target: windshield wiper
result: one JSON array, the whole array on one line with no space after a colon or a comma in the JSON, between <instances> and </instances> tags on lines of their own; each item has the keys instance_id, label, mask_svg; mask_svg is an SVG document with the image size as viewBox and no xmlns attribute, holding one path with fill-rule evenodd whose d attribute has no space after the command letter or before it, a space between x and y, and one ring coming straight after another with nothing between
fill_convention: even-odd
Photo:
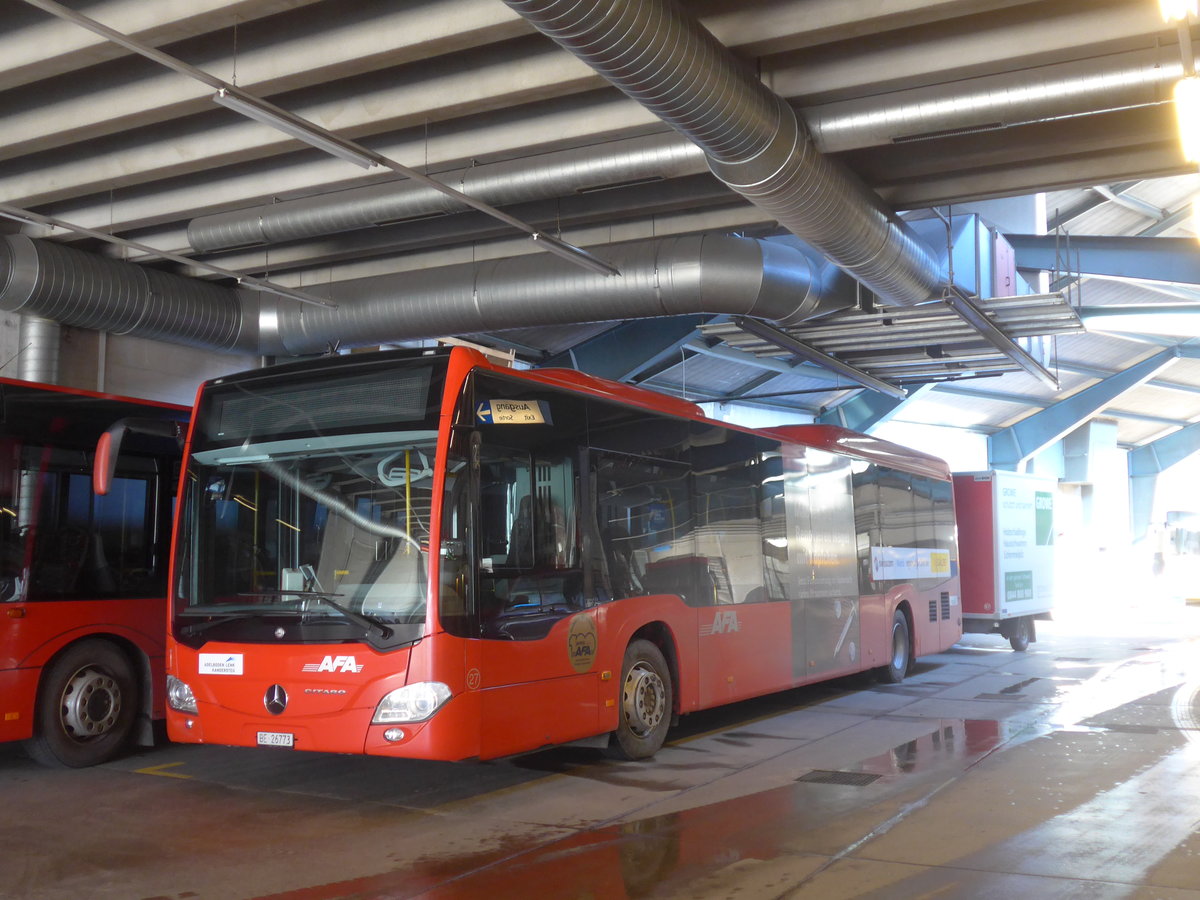
<instances>
[{"instance_id":1,"label":"windshield wiper","mask_svg":"<svg viewBox=\"0 0 1200 900\"><path fill-rule=\"evenodd\" d=\"M392 629L371 617L353 611L331 599L344 595L310 590L270 590L241 593L238 596L267 597L273 597L294 596L307 599L314 599L332 608L362 628L369 634L376 633L381 639L386 640L392 637L393 633Z\"/></svg>"},{"instance_id":2,"label":"windshield wiper","mask_svg":"<svg viewBox=\"0 0 1200 900\"><path fill-rule=\"evenodd\" d=\"M260 618L266 615L287 615L298 616L300 611L292 610L273 611L269 613L247 610L239 613L226 615L202 622L181 626L178 632L185 636L192 636L200 634L212 628L229 622L243 620L249 618Z\"/></svg>"}]
</instances>

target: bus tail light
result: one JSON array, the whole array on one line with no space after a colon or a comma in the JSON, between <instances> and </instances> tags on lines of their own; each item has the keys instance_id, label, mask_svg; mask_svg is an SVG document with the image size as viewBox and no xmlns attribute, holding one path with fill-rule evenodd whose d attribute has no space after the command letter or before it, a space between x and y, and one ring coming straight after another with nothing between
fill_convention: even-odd
<instances>
[{"instance_id":1,"label":"bus tail light","mask_svg":"<svg viewBox=\"0 0 1200 900\"><path fill-rule=\"evenodd\" d=\"M190 686L173 675L167 675L167 699L169 707L174 710L195 715L198 711L194 694Z\"/></svg>"},{"instance_id":2,"label":"bus tail light","mask_svg":"<svg viewBox=\"0 0 1200 900\"><path fill-rule=\"evenodd\" d=\"M452 696L448 686L439 682L421 682L400 688L389 693L382 698L377 707L371 724L407 723L423 721L431 717Z\"/></svg>"}]
</instances>

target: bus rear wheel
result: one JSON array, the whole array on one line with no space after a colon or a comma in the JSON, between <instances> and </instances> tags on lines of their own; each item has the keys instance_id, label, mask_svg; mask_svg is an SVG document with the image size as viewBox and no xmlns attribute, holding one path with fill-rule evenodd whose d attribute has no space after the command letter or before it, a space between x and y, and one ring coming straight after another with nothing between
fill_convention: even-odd
<instances>
[{"instance_id":1,"label":"bus rear wheel","mask_svg":"<svg viewBox=\"0 0 1200 900\"><path fill-rule=\"evenodd\" d=\"M78 768L99 764L115 756L128 743L136 716L137 683L130 661L113 644L100 640L86 640L71 646L47 667L39 692L35 720L35 734L26 744L27 752L38 762L48 766Z\"/></svg>"},{"instance_id":2,"label":"bus rear wheel","mask_svg":"<svg viewBox=\"0 0 1200 900\"><path fill-rule=\"evenodd\" d=\"M652 757L663 746L671 720L673 705L672 684L668 667L662 653L656 645L646 640L635 640L628 647L623 659L618 727L611 735L606 754L615 759L634 760Z\"/></svg>"},{"instance_id":3,"label":"bus rear wheel","mask_svg":"<svg viewBox=\"0 0 1200 900\"><path fill-rule=\"evenodd\" d=\"M907 619L902 610L896 609L893 616L890 645L890 661L876 670L879 680L885 683L897 684L903 681L912 663L912 641Z\"/></svg>"}]
</instances>

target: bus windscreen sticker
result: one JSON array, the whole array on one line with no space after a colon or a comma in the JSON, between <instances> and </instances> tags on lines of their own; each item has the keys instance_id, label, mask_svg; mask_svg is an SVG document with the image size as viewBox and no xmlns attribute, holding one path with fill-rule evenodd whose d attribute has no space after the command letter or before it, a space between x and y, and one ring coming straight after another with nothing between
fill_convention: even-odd
<instances>
[{"instance_id":1,"label":"bus windscreen sticker","mask_svg":"<svg viewBox=\"0 0 1200 900\"><path fill-rule=\"evenodd\" d=\"M544 401L532 400L489 400L480 402L476 409L476 416L479 423L484 424L530 425L543 424L553 424L548 406Z\"/></svg>"},{"instance_id":2,"label":"bus windscreen sticker","mask_svg":"<svg viewBox=\"0 0 1200 900\"><path fill-rule=\"evenodd\" d=\"M199 653L198 670L199 674L230 675L243 675L243 655L239 653Z\"/></svg>"}]
</instances>

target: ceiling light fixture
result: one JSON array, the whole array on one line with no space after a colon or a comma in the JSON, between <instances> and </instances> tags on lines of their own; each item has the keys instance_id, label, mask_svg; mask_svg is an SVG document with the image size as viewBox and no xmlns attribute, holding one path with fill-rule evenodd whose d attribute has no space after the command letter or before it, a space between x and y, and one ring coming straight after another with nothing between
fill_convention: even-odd
<instances>
[{"instance_id":1,"label":"ceiling light fixture","mask_svg":"<svg viewBox=\"0 0 1200 900\"><path fill-rule=\"evenodd\" d=\"M1189 15L1195 17L1200 14L1197 0L1160 0L1160 8L1164 21L1168 23L1185 21Z\"/></svg>"},{"instance_id":2,"label":"ceiling light fixture","mask_svg":"<svg viewBox=\"0 0 1200 900\"><path fill-rule=\"evenodd\" d=\"M220 88L212 98L215 103L291 136L327 153L366 169L376 165L376 161L341 141L334 135L316 130L304 120L248 94L236 93L227 88Z\"/></svg>"},{"instance_id":3,"label":"ceiling light fixture","mask_svg":"<svg viewBox=\"0 0 1200 900\"><path fill-rule=\"evenodd\" d=\"M1185 159L1194 163L1200 162L1200 77L1193 75L1181 79L1176 83L1173 94L1180 145Z\"/></svg>"}]
</instances>

